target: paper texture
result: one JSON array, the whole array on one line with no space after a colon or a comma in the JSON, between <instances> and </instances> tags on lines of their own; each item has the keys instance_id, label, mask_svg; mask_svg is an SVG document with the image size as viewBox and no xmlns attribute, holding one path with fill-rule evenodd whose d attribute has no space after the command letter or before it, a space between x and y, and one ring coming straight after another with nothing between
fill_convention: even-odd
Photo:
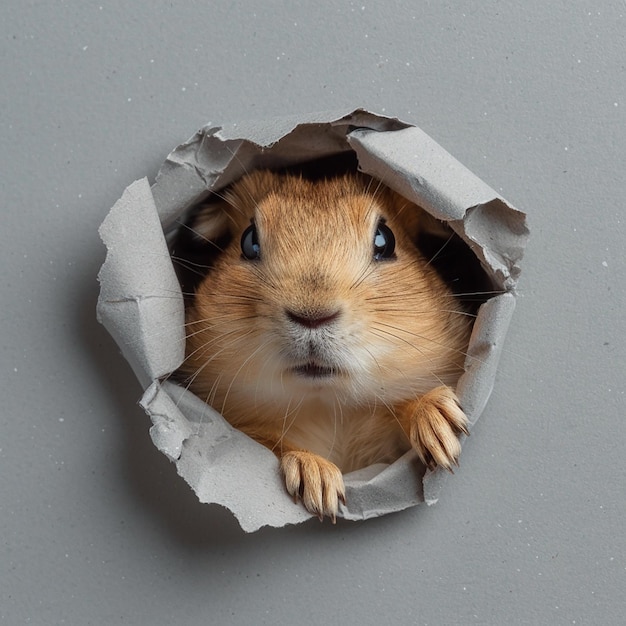
<instances>
[{"instance_id":1,"label":"paper texture","mask_svg":"<svg viewBox=\"0 0 626 626\"><path fill-rule=\"evenodd\" d=\"M346 114L323 114L258 123L206 126L168 156L151 188L146 178L129 186L99 229L108 254L99 275L101 286L97 317L112 334L145 390L141 404L152 420L151 436L156 446L175 463L179 474L190 484L201 502L221 504L233 512L244 530L250 532L266 525L277 527L306 520L312 516L287 495L275 455L230 426L218 413L190 393L163 378L179 367L184 357L184 305L166 245L188 208L254 169L283 167L349 151L355 152L361 169L447 222L470 246L501 293L482 305L474 327L464 374L456 391L472 426L482 412L490 394L501 349L515 303L515 287L528 234L525 217L418 128L394 119L359 110ZM412 451L390 465L376 465L345 476L347 506L341 506L340 517L353 520L370 518L438 499L446 472L425 472Z\"/></svg>"}]
</instances>

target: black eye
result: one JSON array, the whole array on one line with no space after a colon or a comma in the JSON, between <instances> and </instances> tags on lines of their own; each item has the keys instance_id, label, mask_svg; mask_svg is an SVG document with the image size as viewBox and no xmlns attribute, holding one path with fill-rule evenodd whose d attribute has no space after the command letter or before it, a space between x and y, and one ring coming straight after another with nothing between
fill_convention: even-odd
<instances>
[{"instance_id":1,"label":"black eye","mask_svg":"<svg viewBox=\"0 0 626 626\"><path fill-rule=\"evenodd\" d=\"M244 258L251 260L258 260L260 257L260 246L258 240L256 225L252 224L243 232L241 239L241 248Z\"/></svg>"},{"instance_id":2,"label":"black eye","mask_svg":"<svg viewBox=\"0 0 626 626\"><path fill-rule=\"evenodd\" d=\"M373 258L376 260L385 260L395 258L394 249L395 251L395 238L390 228L381 220L378 224L374 237L374 253Z\"/></svg>"}]
</instances>

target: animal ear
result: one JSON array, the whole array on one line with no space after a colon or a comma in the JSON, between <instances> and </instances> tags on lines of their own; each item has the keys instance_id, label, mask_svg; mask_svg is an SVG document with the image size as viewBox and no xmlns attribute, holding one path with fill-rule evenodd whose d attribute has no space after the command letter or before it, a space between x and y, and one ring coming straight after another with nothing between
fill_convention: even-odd
<instances>
[{"instance_id":1,"label":"animal ear","mask_svg":"<svg viewBox=\"0 0 626 626\"><path fill-rule=\"evenodd\" d=\"M216 201L203 203L196 208L184 226L194 244L199 246L214 245L222 239L229 233L229 222L226 211L225 203L218 199Z\"/></svg>"},{"instance_id":2,"label":"animal ear","mask_svg":"<svg viewBox=\"0 0 626 626\"><path fill-rule=\"evenodd\" d=\"M447 240L453 233L452 229L444 222L435 218L429 213L423 209L419 209L418 232L418 237L429 237L443 240Z\"/></svg>"},{"instance_id":3,"label":"animal ear","mask_svg":"<svg viewBox=\"0 0 626 626\"><path fill-rule=\"evenodd\" d=\"M220 198L214 196L207 201L195 207L185 221L181 223L176 236L171 246L171 256L183 293L187 297L192 295L196 287L211 270L217 258L229 244L233 237L231 226L231 221L228 216L228 205Z\"/></svg>"}]
</instances>

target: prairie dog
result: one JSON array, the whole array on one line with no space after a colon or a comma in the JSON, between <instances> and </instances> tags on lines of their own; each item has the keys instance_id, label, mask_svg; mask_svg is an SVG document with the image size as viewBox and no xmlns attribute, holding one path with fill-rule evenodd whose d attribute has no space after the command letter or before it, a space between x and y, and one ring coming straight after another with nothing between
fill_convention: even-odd
<instances>
[{"instance_id":1,"label":"prairie dog","mask_svg":"<svg viewBox=\"0 0 626 626\"><path fill-rule=\"evenodd\" d=\"M426 466L451 469L460 454L459 433L467 433L467 420L453 391L462 369L473 320L414 242L432 220L423 210L376 181L354 173L315 182L294 175L257 171L245 176L199 209L190 225L201 254L195 258L208 268L188 304L186 358L179 372L180 381L222 414L231 424L276 453L287 491L317 517L335 519L340 501L346 501L342 474L378 462L392 462L412 447Z\"/></svg>"}]
</instances>

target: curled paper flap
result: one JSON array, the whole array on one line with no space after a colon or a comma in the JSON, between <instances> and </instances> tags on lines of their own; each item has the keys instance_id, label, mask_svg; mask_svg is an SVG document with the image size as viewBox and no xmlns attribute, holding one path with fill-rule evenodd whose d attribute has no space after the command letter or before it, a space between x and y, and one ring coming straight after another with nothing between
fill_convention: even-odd
<instances>
[{"instance_id":1,"label":"curled paper flap","mask_svg":"<svg viewBox=\"0 0 626 626\"><path fill-rule=\"evenodd\" d=\"M97 308L98 318L115 339L143 387L147 387L152 381L166 375L178 367L184 357L184 306L179 284L173 268L148 181L144 178L131 184L111 210L98 231L107 249L107 256L98 276L101 287Z\"/></svg>"},{"instance_id":2,"label":"curled paper flap","mask_svg":"<svg viewBox=\"0 0 626 626\"><path fill-rule=\"evenodd\" d=\"M228 424L221 415L191 393L162 378L179 367L184 357L184 305L166 246L166 237L173 234L189 208L253 169L290 166L338 154L356 154L359 169L375 177L446 222L464 239L479 259L496 290L503 292L481 306L471 337L465 371L456 389L471 425L477 421L491 393L498 359L515 303L515 286L528 233L524 216L457 161L420 129L395 119L360 110L344 115L323 114L258 123L206 126L169 155L150 190L145 179L130 185L99 229L108 254L99 276L101 288L97 314L116 340L146 390L140 403L152 419L151 435L155 445L171 459L202 502L217 503L230 509L248 533L266 525L281 526L306 520L312 516L288 496L279 473L277 458L268 450ZM439 496L445 472L427 472L411 451L390 465L376 465L345 475L347 506L340 505L340 516L351 520L365 519L400 510L425 501L432 504Z\"/></svg>"}]
</instances>

